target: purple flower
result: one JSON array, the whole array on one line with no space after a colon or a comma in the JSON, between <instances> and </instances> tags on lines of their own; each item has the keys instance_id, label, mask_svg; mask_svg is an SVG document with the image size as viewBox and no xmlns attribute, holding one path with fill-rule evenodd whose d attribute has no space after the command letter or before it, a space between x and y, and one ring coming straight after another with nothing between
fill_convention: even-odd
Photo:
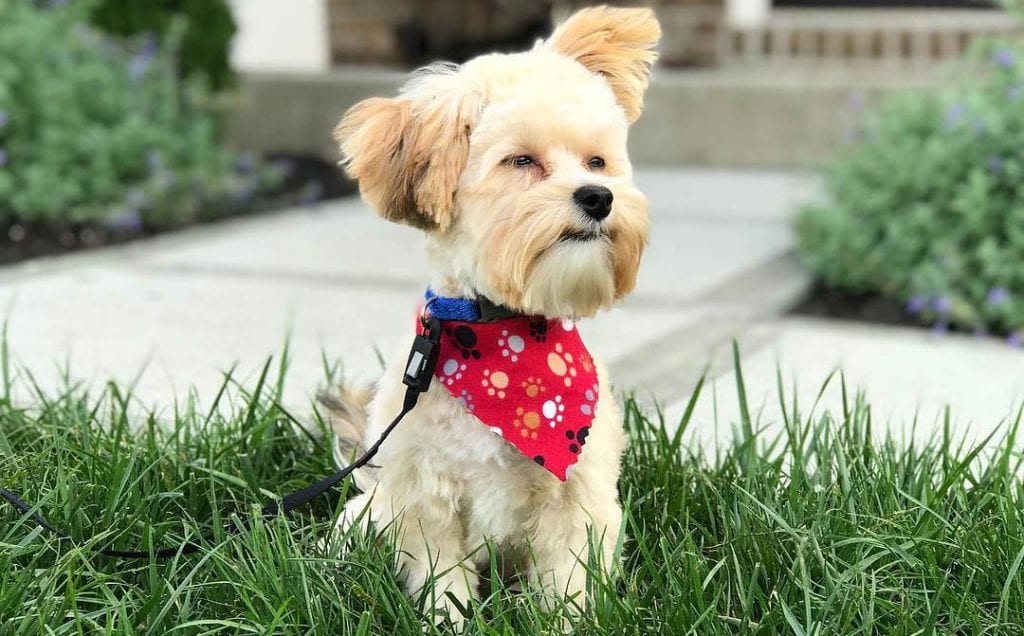
<instances>
[{"instance_id":1,"label":"purple flower","mask_svg":"<svg viewBox=\"0 0 1024 636\"><path fill-rule=\"evenodd\" d=\"M158 49L158 39L156 33L152 31L146 31L142 37L142 43L141 50L151 55L155 55Z\"/></svg>"},{"instance_id":2,"label":"purple flower","mask_svg":"<svg viewBox=\"0 0 1024 636\"><path fill-rule=\"evenodd\" d=\"M998 287L994 287L990 289L987 295L987 303L992 306L999 306L1009 301L1011 296L1010 291L1005 287L1000 286Z\"/></svg>"},{"instance_id":3,"label":"purple flower","mask_svg":"<svg viewBox=\"0 0 1024 636\"><path fill-rule=\"evenodd\" d=\"M148 170L152 173L158 172L159 170L163 168L163 162L161 154L155 150L149 150L146 155L146 159Z\"/></svg>"},{"instance_id":4,"label":"purple flower","mask_svg":"<svg viewBox=\"0 0 1024 636\"><path fill-rule=\"evenodd\" d=\"M1015 348L1021 348L1024 343L1024 336L1020 330L1015 330L1008 335L1006 341L1009 346Z\"/></svg>"},{"instance_id":5,"label":"purple flower","mask_svg":"<svg viewBox=\"0 0 1024 636\"><path fill-rule=\"evenodd\" d=\"M988 162L988 170L992 173L996 173L1001 172L1004 166L1004 160L1000 157L991 157Z\"/></svg>"},{"instance_id":6,"label":"purple flower","mask_svg":"<svg viewBox=\"0 0 1024 636\"><path fill-rule=\"evenodd\" d=\"M131 60L129 66L129 74L132 79L137 81L143 78L156 55L158 51L158 44L156 36L151 32L147 32L142 39L142 43L138 51Z\"/></svg>"},{"instance_id":7,"label":"purple flower","mask_svg":"<svg viewBox=\"0 0 1024 636\"><path fill-rule=\"evenodd\" d=\"M255 189L253 183L247 180L238 185L235 191L235 198L238 203L246 203L251 199Z\"/></svg>"},{"instance_id":8,"label":"purple flower","mask_svg":"<svg viewBox=\"0 0 1024 636\"><path fill-rule=\"evenodd\" d=\"M7 165L9 156L7 152L4 148L0 148L0 167L3 167Z\"/></svg>"},{"instance_id":9,"label":"purple flower","mask_svg":"<svg viewBox=\"0 0 1024 636\"><path fill-rule=\"evenodd\" d=\"M136 209L144 208L148 206L149 200L145 192L140 189L136 188L131 190L127 193L125 201L129 208Z\"/></svg>"},{"instance_id":10,"label":"purple flower","mask_svg":"<svg viewBox=\"0 0 1024 636\"><path fill-rule=\"evenodd\" d=\"M945 120L945 126L948 131L958 125L963 119L967 110L962 103L955 103L950 105L947 109Z\"/></svg>"},{"instance_id":11,"label":"purple flower","mask_svg":"<svg viewBox=\"0 0 1024 636\"><path fill-rule=\"evenodd\" d=\"M866 137L864 131L858 127L845 127L843 133L843 139L844 143L851 144L857 143Z\"/></svg>"},{"instance_id":12,"label":"purple flower","mask_svg":"<svg viewBox=\"0 0 1024 636\"><path fill-rule=\"evenodd\" d=\"M296 170L295 162L289 159L283 158L275 160L272 164L278 171L281 177L286 178L290 177Z\"/></svg>"},{"instance_id":13,"label":"purple flower","mask_svg":"<svg viewBox=\"0 0 1024 636\"><path fill-rule=\"evenodd\" d=\"M906 309L911 315L919 315L925 308L927 304L927 300L924 296L918 295L913 295L907 300Z\"/></svg>"},{"instance_id":14,"label":"purple flower","mask_svg":"<svg viewBox=\"0 0 1024 636\"><path fill-rule=\"evenodd\" d=\"M1016 61L1014 53L1010 48L1003 47L996 50L992 55L992 62L998 67L1004 69L1009 69L1015 66Z\"/></svg>"},{"instance_id":15,"label":"purple flower","mask_svg":"<svg viewBox=\"0 0 1024 636\"><path fill-rule=\"evenodd\" d=\"M3 129L7 124L9 120L7 113L4 111L0 110L0 129Z\"/></svg>"},{"instance_id":16,"label":"purple flower","mask_svg":"<svg viewBox=\"0 0 1024 636\"><path fill-rule=\"evenodd\" d=\"M255 168L255 157L250 153L246 152L239 155L236 161L236 168L238 172L245 173L249 173Z\"/></svg>"},{"instance_id":17,"label":"purple flower","mask_svg":"<svg viewBox=\"0 0 1024 636\"><path fill-rule=\"evenodd\" d=\"M1020 101L1024 96L1024 87L1018 84L1014 84L1007 88L1006 94L1008 99L1015 102Z\"/></svg>"},{"instance_id":18,"label":"purple flower","mask_svg":"<svg viewBox=\"0 0 1024 636\"><path fill-rule=\"evenodd\" d=\"M299 198L299 203L304 206L309 206L320 200L323 194L323 185L318 181L309 181L303 188Z\"/></svg>"},{"instance_id":19,"label":"purple flower","mask_svg":"<svg viewBox=\"0 0 1024 636\"><path fill-rule=\"evenodd\" d=\"M141 55L136 55L131 59L129 66L129 76L134 81L139 81L144 77L151 60Z\"/></svg>"},{"instance_id":20,"label":"purple flower","mask_svg":"<svg viewBox=\"0 0 1024 636\"><path fill-rule=\"evenodd\" d=\"M175 184L176 180L174 173L165 169L161 168L153 174L156 186L162 190L167 190Z\"/></svg>"},{"instance_id":21,"label":"purple flower","mask_svg":"<svg viewBox=\"0 0 1024 636\"><path fill-rule=\"evenodd\" d=\"M851 90L847 96L847 103L850 108L854 110L862 110L865 104L865 92L862 90Z\"/></svg>"},{"instance_id":22,"label":"purple flower","mask_svg":"<svg viewBox=\"0 0 1024 636\"><path fill-rule=\"evenodd\" d=\"M934 335L939 336L944 336L948 333L949 327L949 323L943 320L937 322L933 325L931 330Z\"/></svg>"},{"instance_id":23,"label":"purple flower","mask_svg":"<svg viewBox=\"0 0 1024 636\"><path fill-rule=\"evenodd\" d=\"M933 299L932 308L940 315L945 316L949 314L952 308L952 302L948 296L938 296Z\"/></svg>"},{"instance_id":24,"label":"purple flower","mask_svg":"<svg viewBox=\"0 0 1024 636\"><path fill-rule=\"evenodd\" d=\"M104 224L107 228L116 231L130 233L137 233L143 229L143 223L141 213L136 209L126 209L113 216L108 218Z\"/></svg>"}]
</instances>

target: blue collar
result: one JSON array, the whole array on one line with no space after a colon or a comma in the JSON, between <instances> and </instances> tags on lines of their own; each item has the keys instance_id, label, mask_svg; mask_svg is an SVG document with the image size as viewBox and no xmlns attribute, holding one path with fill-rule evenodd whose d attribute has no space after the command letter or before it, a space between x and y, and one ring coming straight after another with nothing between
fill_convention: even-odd
<instances>
[{"instance_id":1,"label":"blue collar","mask_svg":"<svg viewBox=\"0 0 1024 636\"><path fill-rule=\"evenodd\" d=\"M491 322L498 320L523 315L502 305L497 305L485 297L474 299L438 296L429 287L425 295L430 314L442 321Z\"/></svg>"}]
</instances>

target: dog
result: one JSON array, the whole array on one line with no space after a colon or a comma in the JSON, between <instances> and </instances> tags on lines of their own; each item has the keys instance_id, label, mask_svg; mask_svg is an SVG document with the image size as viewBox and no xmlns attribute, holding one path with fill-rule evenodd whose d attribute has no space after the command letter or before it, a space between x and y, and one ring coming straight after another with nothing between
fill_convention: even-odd
<instances>
[{"instance_id":1,"label":"dog","mask_svg":"<svg viewBox=\"0 0 1024 636\"><path fill-rule=\"evenodd\" d=\"M425 234L430 278L426 304L410 316L410 334L372 390L336 392L323 401L347 459L374 443L403 406L403 372L420 317L436 319L441 350L430 388L382 446L372 464L353 473L361 493L348 502L338 521L342 531L355 524L394 529L399 571L409 594L431 598L434 610L456 622L475 597L487 542L497 547L553 608L559 598L584 607L588 557L613 574L623 530L617 483L627 438L604 364L585 349L574 322L610 308L633 289L648 235L647 201L634 185L626 144L628 126L640 116L661 30L651 9L595 7L578 11L527 52L483 55L460 65L438 63L415 72L396 98L368 98L349 109L335 130L344 168L358 183L362 197L383 219L417 227Z\"/></svg>"}]
</instances>

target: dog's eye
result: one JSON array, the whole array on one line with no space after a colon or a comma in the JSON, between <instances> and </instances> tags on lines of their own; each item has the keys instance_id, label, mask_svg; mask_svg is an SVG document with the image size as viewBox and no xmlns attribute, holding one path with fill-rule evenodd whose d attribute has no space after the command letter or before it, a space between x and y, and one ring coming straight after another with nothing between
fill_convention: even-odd
<instances>
[{"instance_id":1,"label":"dog's eye","mask_svg":"<svg viewBox=\"0 0 1024 636\"><path fill-rule=\"evenodd\" d=\"M605 166L605 161L602 157L596 156L589 159L588 163L589 167L597 169L604 168Z\"/></svg>"},{"instance_id":2,"label":"dog's eye","mask_svg":"<svg viewBox=\"0 0 1024 636\"><path fill-rule=\"evenodd\" d=\"M513 158L511 162L515 167L526 167L537 163L535 159L531 156L527 155L520 155Z\"/></svg>"}]
</instances>

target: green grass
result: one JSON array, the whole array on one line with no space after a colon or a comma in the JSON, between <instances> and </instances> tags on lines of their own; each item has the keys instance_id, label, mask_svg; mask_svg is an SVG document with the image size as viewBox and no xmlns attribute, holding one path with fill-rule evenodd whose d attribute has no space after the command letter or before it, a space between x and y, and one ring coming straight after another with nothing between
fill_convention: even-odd
<instances>
[{"instance_id":1,"label":"green grass","mask_svg":"<svg viewBox=\"0 0 1024 636\"><path fill-rule=\"evenodd\" d=\"M632 438L621 485L630 539L623 549L623 576L618 582L594 581L591 609L575 623L583 634L953 634L1024 634L1024 504L1014 423L1004 428L1005 440L968 448L950 439L948 425L925 446L876 440L869 405L851 394L840 413L815 413L789 401L779 387L787 418L786 433L779 439L760 439L743 403L736 441L710 459L683 446L674 426L648 421L631 400L625 406ZM36 503L50 520L86 542L79 545L43 534L9 506L0 506L0 634L418 634L424 624L417 600L405 597L392 571L394 556L388 544L354 536L345 560L326 558L315 546L327 534L347 492L334 492L295 516L264 522L257 517L261 503L331 472L330 451L313 430L306 434L278 404L281 383L262 381L247 392L227 379L217 404L201 409L192 401L159 417L146 415L115 385L92 397L77 389L51 397L38 392L30 409L0 399L0 483ZM492 577L466 624L472 634L533 634L559 631L561 618L544 613L528 595L510 591ZM161 561L119 561L92 555L91 548L157 546L215 533L200 553ZM223 524L232 523L239 531L225 534Z\"/></svg>"}]
</instances>

